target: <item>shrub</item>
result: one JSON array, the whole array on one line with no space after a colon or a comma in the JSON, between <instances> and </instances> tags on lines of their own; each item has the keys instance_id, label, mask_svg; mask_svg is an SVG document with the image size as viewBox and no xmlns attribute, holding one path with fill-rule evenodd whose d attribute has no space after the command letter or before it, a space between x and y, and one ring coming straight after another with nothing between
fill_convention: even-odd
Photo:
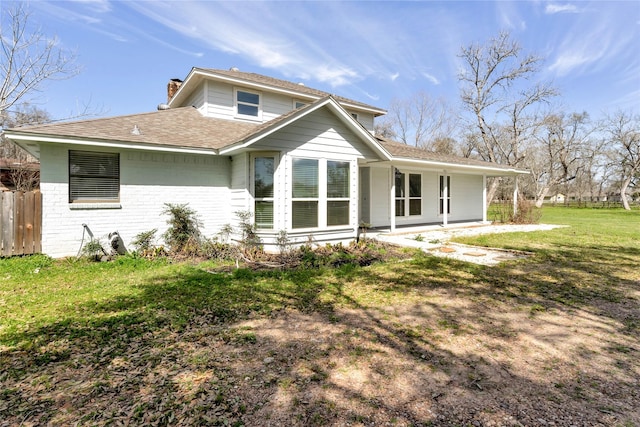
<instances>
[{"instance_id":1,"label":"shrub","mask_svg":"<svg viewBox=\"0 0 640 427\"><path fill-rule=\"evenodd\" d=\"M536 208L534 203L523 198L519 198L517 205L517 211L514 215L513 208L513 203L501 203L494 206L494 214L496 222L519 224L535 224L539 223L542 213L540 209Z\"/></svg>"},{"instance_id":2,"label":"shrub","mask_svg":"<svg viewBox=\"0 0 640 427\"><path fill-rule=\"evenodd\" d=\"M202 225L201 221L197 218L196 213L193 209L189 208L187 204L177 204L165 203L165 207L161 213L169 215L168 223L169 227L163 235L164 240L169 246L172 252L186 254L197 254L202 237L200 229Z\"/></svg>"},{"instance_id":3,"label":"shrub","mask_svg":"<svg viewBox=\"0 0 640 427\"><path fill-rule=\"evenodd\" d=\"M101 243L98 239L92 239L83 246L82 250L83 254L91 259L98 261L101 260L102 257L107 255L107 253L104 249Z\"/></svg>"},{"instance_id":4,"label":"shrub","mask_svg":"<svg viewBox=\"0 0 640 427\"><path fill-rule=\"evenodd\" d=\"M138 233L132 241L132 245L137 249L135 250L141 253L150 251L154 246L155 235L158 229L153 229L148 231Z\"/></svg>"}]
</instances>

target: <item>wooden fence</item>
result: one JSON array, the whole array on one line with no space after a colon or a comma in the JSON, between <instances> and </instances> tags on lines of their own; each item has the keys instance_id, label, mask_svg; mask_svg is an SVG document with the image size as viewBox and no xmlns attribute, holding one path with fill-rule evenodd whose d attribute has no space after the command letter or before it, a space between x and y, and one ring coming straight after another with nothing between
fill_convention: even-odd
<instances>
[{"instance_id":1,"label":"wooden fence","mask_svg":"<svg viewBox=\"0 0 640 427\"><path fill-rule=\"evenodd\" d=\"M41 252L42 210L42 194L38 191L25 192L15 191L13 192L0 192L0 257L7 257L17 255L32 254Z\"/></svg>"}]
</instances>

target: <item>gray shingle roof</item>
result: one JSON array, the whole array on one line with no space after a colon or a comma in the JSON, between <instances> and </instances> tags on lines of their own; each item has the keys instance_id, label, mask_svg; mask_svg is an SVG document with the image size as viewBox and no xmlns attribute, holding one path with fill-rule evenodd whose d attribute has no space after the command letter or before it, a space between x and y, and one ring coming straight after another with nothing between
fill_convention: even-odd
<instances>
[{"instance_id":1,"label":"gray shingle roof","mask_svg":"<svg viewBox=\"0 0 640 427\"><path fill-rule=\"evenodd\" d=\"M203 117L194 107L178 108L147 113L71 122L41 125L18 128L11 130L27 134L49 135L53 136L91 140L148 144L164 146L206 149L217 149L233 143L240 139L245 134L252 132L258 124ZM139 134L132 133L135 126L139 130Z\"/></svg>"},{"instance_id":2,"label":"gray shingle roof","mask_svg":"<svg viewBox=\"0 0 640 427\"><path fill-rule=\"evenodd\" d=\"M204 117L194 107L184 107L147 113L80 121L30 126L13 129L8 132L84 140L116 142L194 149L216 150L245 141L285 121L311 105L295 110L262 124ZM378 137L379 144L396 160L419 160L446 164L472 166L513 171L514 167L472 159L435 153L401 143ZM139 134L131 133L135 127L139 130Z\"/></svg>"},{"instance_id":3,"label":"gray shingle roof","mask_svg":"<svg viewBox=\"0 0 640 427\"><path fill-rule=\"evenodd\" d=\"M323 98L331 95L337 101L342 104L343 103L349 104L367 109L380 110L380 114L384 114L385 110L371 105L343 97L296 83L259 74L239 71L240 70L229 70L202 68L195 67L194 70L200 70L204 72L215 74L235 79L239 79L248 82L285 90L290 91L297 92L319 98Z\"/></svg>"},{"instance_id":4,"label":"gray shingle roof","mask_svg":"<svg viewBox=\"0 0 640 427\"><path fill-rule=\"evenodd\" d=\"M384 138L377 137L383 147L391 154L394 159L421 160L449 164L485 167L491 167L497 169L513 170L517 169L512 166L499 164L475 159L437 153Z\"/></svg>"}]
</instances>

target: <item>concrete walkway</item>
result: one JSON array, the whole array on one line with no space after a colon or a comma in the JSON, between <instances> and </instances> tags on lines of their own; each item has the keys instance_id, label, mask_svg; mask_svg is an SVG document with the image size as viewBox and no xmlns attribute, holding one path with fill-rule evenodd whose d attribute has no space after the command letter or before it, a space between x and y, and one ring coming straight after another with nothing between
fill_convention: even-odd
<instances>
[{"instance_id":1,"label":"concrete walkway","mask_svg":"<svg viewBox=\"0 0 640 427\"><path fill-rule=\"evenodd\" d=\"M372 237L380 241L396 244L401 246L418 248L435 256L451 258L483 265L495 265L503 261L513 260L526 257L531 254L516 251L494 248L478 247L449 242L451 238L461 236L469 236L493 233L518 232L527 232L553 229L563 226L547 224L532 224L520 225L502 224L498 225L477 223L471 223L457 224L445 227L439 225L407 228L392 233L388 232L380 232L368 233L368 237Z\"/></svg>"}]
</instances>

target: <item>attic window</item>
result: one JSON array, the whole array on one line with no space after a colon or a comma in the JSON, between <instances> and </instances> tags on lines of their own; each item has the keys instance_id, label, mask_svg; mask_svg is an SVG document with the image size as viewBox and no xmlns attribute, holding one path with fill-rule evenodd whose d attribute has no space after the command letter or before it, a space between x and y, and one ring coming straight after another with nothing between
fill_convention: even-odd
<instances>
[{"instance_id":1,"label":"attic window","mask_svg":"<svg viewBox=\"0 0 640 427\"><path fill-rule=\"evenodd\" d=\"M119 201L120 180L119 157L118 153L79 151L69 150L69 203L107 203Z\"/></svg>"},{"instance_id":2,"label":"attic window","mask_svg":"<svg viewBox=\"0 0 640 427\"><path fill-rule=\"evenodd\" d=\"M249 92L241 90L236 90L236 94L235 98L236 104L236 114L239 116L255 117L258 118L260 117L260 95L257 93Z\"/></svg>"}]
</instances>

